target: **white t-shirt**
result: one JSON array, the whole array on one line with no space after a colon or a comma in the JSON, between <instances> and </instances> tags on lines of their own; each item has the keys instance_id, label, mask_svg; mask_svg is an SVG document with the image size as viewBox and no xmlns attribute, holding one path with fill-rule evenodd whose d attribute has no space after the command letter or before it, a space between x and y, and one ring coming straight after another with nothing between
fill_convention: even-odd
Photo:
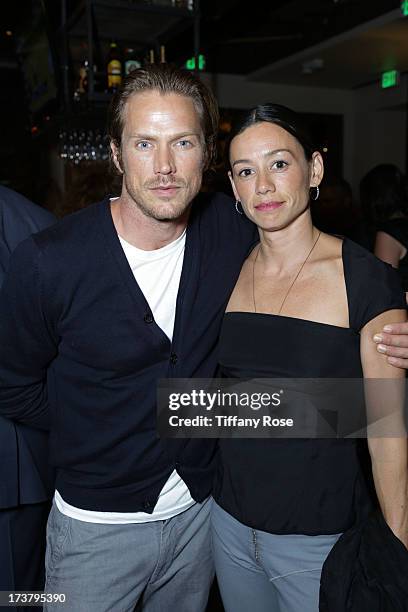
<instances>
[{"instance_id":1,"label":"white t-shirt","mask_svg":"<svg viewBox=\"0 0 408 612\"><path fill-rule=\"evenodd\" d=\"M150 307L156 323L172 341L177 297L183 263L186 235L185 230L182 235L171 243L159 249L151 251L145 251L135 247L119 236L120 242L136 280ZM195 503L185 483L174 469L162 490L156 505L152 514L141 512L126 513L118 512L98 512L77 508L65 502L59 493L55 491L55 501L60 512L75 519L88 522L110 524L140 523L158 520L165 520L182 512Z\"/></svg>"}]
</instances>

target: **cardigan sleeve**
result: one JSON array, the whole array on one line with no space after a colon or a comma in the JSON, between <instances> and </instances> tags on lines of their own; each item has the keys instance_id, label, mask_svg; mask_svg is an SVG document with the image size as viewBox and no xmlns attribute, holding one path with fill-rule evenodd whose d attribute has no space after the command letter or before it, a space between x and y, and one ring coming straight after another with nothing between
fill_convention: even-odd
<instances>
[{"instance_id":1,"label":"cardigan sleeve","mask_svg":"<svg viewBox=\"0 0 408 612\"><path fill-rule=\"evenodd\" d=\"M57 353L57 341L48 324L44 306L47 300L47 294L43 287L43 271L44 263L42 254L34 240L30 238L19 245L11 257L9 270L0 293L0 415L40 429L49 429L49 410L47 390L47 369Z\"/></svg>"}]
</instances>

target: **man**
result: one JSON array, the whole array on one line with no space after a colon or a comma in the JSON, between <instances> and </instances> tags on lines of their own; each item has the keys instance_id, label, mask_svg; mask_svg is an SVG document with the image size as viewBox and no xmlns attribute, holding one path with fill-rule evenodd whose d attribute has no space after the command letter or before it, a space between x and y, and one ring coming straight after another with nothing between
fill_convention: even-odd
<instances>
[{"instance_id":1,"label":"man","mask_svg":"<svg viewBox=\"0 0 408 612\"><path fill-rule=\"evenodd\" d=\"M217 364L217 340L225 306L255 235L250 222L235 213L233 202L224 196L198 195L203 170L211 164L218 121L216 102L200 81L188 73L161 64L132 72L113 101L109 127L113 162L123 178L121 197L111 202L107 200L63 220L59 225L30 239L17 251L0 300L0 344L18 338L6 360L0 357L1 413L40 428L51 424L52 457L57 469L55 502L49 518L46 566L47 591L66 594L65 611L125 612L142 600L144 611L195 612L204 610L213 573L209 537L210 492L215 449L212 440L169 441L157 439L155 413L156 380L167 377L211 377Z\"/></svg>"},{"instance_id":2,"label":"man","mask_svg":"<svg viewBox=\"0 0 408 612\"><path fill-rule=\"evenodd\" d=\"M50 505L49 500L52 496L52 473L48 465L48 435L43 431L33 429L22 424L17 424L0 417L0 591L27 590L42 590L44 586L45 527ZM4 187L0 186L0 287L3 282L8 268L10 256L18 244L31 234L37 232L53 223L55 219L51 213L37 206L18 193ZM2 352L6 353L7 347L3 346Z\"/></svg>"},{"instance_id":3,"label":"man","mask_svg":"<svg viewBox=\"0 0 408 612\"><path fill-rule=\"evenodd\" d=\"M59 224L25 242L16 253L0 299L0 346L10 345L10 351L0 356L1 414L41 429L51 425L51 455L57 470L55 502L48 523L46 566L46 590L67 595L64 611L131 611L143 596L143 609L193 612L205 610L213 569L209 538L210 495L215 449L212 440L167 441L156 438L156 379L168 377L208 377L215 374L217 339L224 309L254 234L252 225L236 212L228 197L199 195L203 170L211 164L219 116L214 98L192 74L160 65L133 72L113 102L109 129L114 163L123 177L121 197L111 202L107 200L63 219Z\"/></svg>"}]
</instances>

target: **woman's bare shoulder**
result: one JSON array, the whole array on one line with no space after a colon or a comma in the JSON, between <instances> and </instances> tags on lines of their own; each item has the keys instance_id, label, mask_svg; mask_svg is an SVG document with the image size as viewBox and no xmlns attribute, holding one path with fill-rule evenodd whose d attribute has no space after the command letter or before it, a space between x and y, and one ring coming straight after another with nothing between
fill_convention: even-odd
<instances>
[{"instance_id":1,"label":"woman's bare shoulder","mask_svg":"<svg viewBox=\"0 0 408 612\"><path fill-rule=\"evenodd\" d=\"M320 242L320 247L318 254L317 262L319 266L319 269L326 269L332 272L337 271L342 274L343 268L343 239L333 235L327 234L322 232L319 240Z\"/></svg>"}]
</instances>

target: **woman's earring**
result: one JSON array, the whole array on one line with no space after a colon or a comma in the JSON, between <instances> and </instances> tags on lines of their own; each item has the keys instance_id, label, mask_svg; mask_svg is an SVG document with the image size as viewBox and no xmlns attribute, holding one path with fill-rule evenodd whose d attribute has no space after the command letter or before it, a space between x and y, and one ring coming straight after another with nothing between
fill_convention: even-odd
<instances>
[{"instance_id":1,"label":"woman's earring","mask_svg":"<svg viewBox=\"0 0 408 612\"><path fill-rule=\"evenodd\" d=\"M235 204L235 208L237 213L242 215L243 213L241 202L238 200L236 200Z\"/></svg>"},{"instance_id":2,"label":"woman's earring","mask_svg":"<svg viewBox=\"0 0 408 612\"><path fill-rule=\"evenodd\" d=\"M314 198L310 192L310 198L314 201L316 201L319 197L320 192L319 187L320 186L316 186L317 187L314 187L315 191L314 193ZM311 189L313 189L312 187Z\"/></svg>"}]
</instances>

